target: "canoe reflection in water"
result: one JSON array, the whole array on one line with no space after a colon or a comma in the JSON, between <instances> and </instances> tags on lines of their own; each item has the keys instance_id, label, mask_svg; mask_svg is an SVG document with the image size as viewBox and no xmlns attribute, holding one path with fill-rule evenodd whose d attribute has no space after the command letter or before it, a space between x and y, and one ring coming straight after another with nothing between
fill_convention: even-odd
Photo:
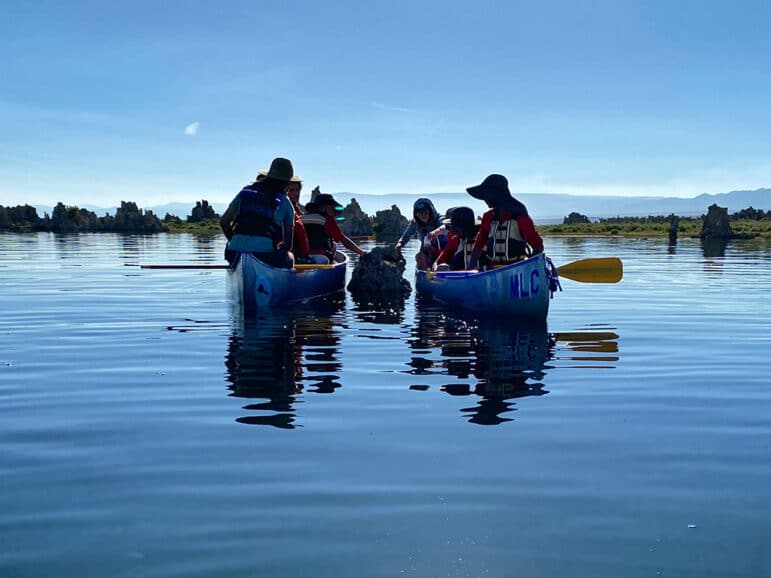
<instances>
[{"instance_id":1,"label":"canoe reflection in water","mask_svg":"<svg viewBox=\"0 0 771 578\"><path fill-rule=\"evenodd\" d=\"M469 422L482 425L496 425L513 420L502 415L516 410L514 399L532 396L541 396L549 393L544 384L547 370L554 370L554 362L563 360L575 367L587 362L596 367L598 361L608 368L617 358L617 335L612 332L575 332L568 334L548 333L545 323L521 325L454 314L424 306L418 309L410 344L413 351L410 373L416 376L443 375L451 376L463 381L449 382L441 386L441 390L453 396L478 396L476 406L462 408L460 412L468 417ZM427 390L429 386L417 383L410 389ZM570 350L568 354L561 352L563 348ZM575 352L590 352L589 356Z\"/></svg>"},{"instance_id":2,"label":"canoe reflection in water","mask_svg":"<svg viewBox=\"0 0 771 578\"><path fill-rule=\"evenodd\" d=\"M298 396L307 384L311 393L333 393L340 385L337 374L341 369L339 358L339 335L334 314L342 308L341 301L332 301L296 310L290 315L270 315L260 319L235 321L225 359L226 377L233 397L265 400L244 406L244 410L258 413L237 418L237 422L252 425L266 425L284 429L296 428L296 405L303 402Z\"/></svg>"}]
</instances>

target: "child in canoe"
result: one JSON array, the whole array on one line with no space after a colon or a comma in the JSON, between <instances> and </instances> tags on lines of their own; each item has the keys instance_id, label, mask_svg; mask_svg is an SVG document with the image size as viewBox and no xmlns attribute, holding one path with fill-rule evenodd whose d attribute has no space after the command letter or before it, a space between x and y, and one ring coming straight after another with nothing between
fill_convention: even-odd
<instances>
[{"instance_id":1,"label":"child in canoe","mask_svg":"<svg viewBox=\"0 0 771 578\"><path fill-rule=\"evenodd\" d=\"M474 212L470 207L457 207L452 209L449 219L445 219L444 223L449 225L449 233L447 243L436 260L435 269L440 270L466 270L470 268L470 261L477 230Z\"/></svg>"}]
</instances>

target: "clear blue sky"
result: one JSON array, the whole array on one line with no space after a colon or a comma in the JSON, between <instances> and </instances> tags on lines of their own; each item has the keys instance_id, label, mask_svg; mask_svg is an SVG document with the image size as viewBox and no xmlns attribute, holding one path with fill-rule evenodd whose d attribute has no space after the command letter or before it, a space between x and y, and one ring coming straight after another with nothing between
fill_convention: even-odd
<instances>
[{"instance_id":1,"label":"clear blue sky","mask_svg":"<svg viewBox=\"0 0 771 578\"><path fill-rule=\"evenodd\" d=\"M771 186L771 9L766 2L669 1L665 2L437 2L260 2L244 1L190 2L30 2L4 1L0 29L0 205L20 202L112 205L121 200L135 200L142 206L199 199L226 201L275 156L288 156L309 186L320 184L323 190L365 193L460 191L494 171L508 175L514 192L683 196Z\"/></svg>"}]
</instances>

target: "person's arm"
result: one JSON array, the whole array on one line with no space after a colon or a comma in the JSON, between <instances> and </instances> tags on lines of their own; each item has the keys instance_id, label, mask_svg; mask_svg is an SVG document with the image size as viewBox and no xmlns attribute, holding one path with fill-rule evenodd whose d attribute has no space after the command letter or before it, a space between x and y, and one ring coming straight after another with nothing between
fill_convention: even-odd
<instances>
[{"instance_id":1,"label":"person's arm","mask_svg":"<svg viewBox=\"0 0 771 578\"><path fill-rule=\"evenodd\" d=\"M478 262L487 245L492 222L492 214L489 210L483 216L480 226L469 261L469 269L473 269L477 268Z\"/></svg>"},{"instance_id":2,"label":"person's arm","mask_svg":"<svg viewBox=\"0 0 771 578\"><path fill-rule=\"evenodd\" d=\"M353 252L361 256L367 252L362 249L352 240L347 236L343 234L340 242L348 249Z\"/></svg>"},{"instance_id":3,"label":"person's arm","mask_svg":"<svg viewBox=\"0 0 771 578\"><path fill-rule=\"evenodd\" d=\"M294 209L288 198L285 195L282 202L284 213L282 220L282 241L284 246L288 251L292 247L295 217Z\"/></svg>"},{"instance_id":4,"label":"person's arm","mask_svg":"<svg viewBox=\"0 0 771 578\"><path fill-rule=\"evenodd\" d=\"M520 215L516 220L521 235L524 241L531 246L534 255L543 252L544 249L543 240L537 231L531 218L527 215Z\"/></svg>"},{"instance_id":5,"label":"person's arm","mask_svg":"<svg viewBox=\"0 0 771 578\"><path fill-rule=\"evenodd\" d=\"M436 265L443 264L450 264L454 255L457 250L459 243L460 238L452 234L448 240L444 248L440 254L437 258L435 263Z\"/></svg>"},{"instance_id":6,"label":"person's arm","mask_svg":"<svg viewBox=\"0 0 771 578\"><path fill-rule=\"evenodd\" d=\"M307 256L310 252L308 238L302 221L296 218L295 222L293 244L293 251L296 255Z\"/></svg>"},{"instance_id":7,"label":"person's arm","mask_svg":"<svg viewBox=\"0 0 771 578\"><path fill-rule=\"evenodd\" d=\"M325 229L328 235L331 237L333 241L342 243L349 250L361 256L367 253L362 249L353 241L349 237L344 234L335 220L334 217L327 217L325 225Z\"/></svg>"},{"instance_id":8,"label":"person's arm","mask_svg":"<svg viewBox=\"0 0 771 578\"><path fill-rule=\"evenodd\" d=\"M417 228L417 223L413 218L410 222L404 231L398 242L396 244L396 248L397 252L400 251L401 247L407 244L411 238L415 235Z\"/></svg>"},{"instance_id":9,"label":"person's arm","mask_svg":"<svg viewBox=\"0 0 771 578\"><path fill-rule=\"evenodd\" d=\"M222 230L228 240L232 239L233 233L233 226L237 213L237 205L238 197L236 197L230 204L221 217L220 224Z\"/></svg>"}]
</instances>

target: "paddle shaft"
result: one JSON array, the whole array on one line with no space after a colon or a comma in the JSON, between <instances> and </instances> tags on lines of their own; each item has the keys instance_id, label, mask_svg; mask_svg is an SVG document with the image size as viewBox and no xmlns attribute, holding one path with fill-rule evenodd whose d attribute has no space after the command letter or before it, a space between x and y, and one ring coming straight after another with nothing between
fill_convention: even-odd
<instances>
[{"instance_id":1,"label":"paddle shaft","mask_svg":"<svg viewBox=\"0 0 771 578\"><path fill-rule=\"evenodd\" d=\"M145 269L217 269L227 269L230 267L227 265L194 265L172 264L144 264L139 267Z\"/></svg>"},{"instance_id":2,"label":"paddle shaft","mask_svg":"<svg viewBox=\"0 0 771 578\"><path fill-rule=\"evenodd\" d=\"M227 265L204 264L198 265L174 264L144 264L139 267L145 269L169 269L173 270L220 269L228 269L231 268ZM296 264L294 268L296 270L332 269L335 266L331 264Z\"/></svg>"}]
</instances>

